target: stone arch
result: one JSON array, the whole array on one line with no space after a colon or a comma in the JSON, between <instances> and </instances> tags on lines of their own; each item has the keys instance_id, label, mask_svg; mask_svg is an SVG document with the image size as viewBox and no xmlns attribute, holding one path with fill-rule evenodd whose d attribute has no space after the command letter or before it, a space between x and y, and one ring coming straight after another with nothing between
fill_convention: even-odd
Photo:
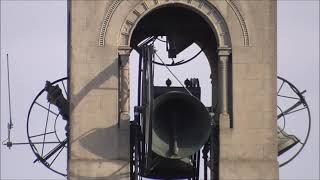
<instances>
[{"instance_id":1,"label":"stone arch","mask_svg":"<svg viewBox=\"0 0 320 180\"><path fill-rule=\"evenodd\" d=\"M213 30L214 33L217 40L218 47L219 49L223 48L231 48L231 39L227 25L223 17L217 8L207 1L203 1L183 0L185 1L168 0L164 1L160 0L145 1L143 0L135 6L127 16L124 21L120 30L120 33L118 37L118 45L119 49L127 49L130 45L130 41L132 37L132 33L139 21L146 15L150 12L154 10L162 7L171 6L181 6L192 10L197 13L204 18Z\"/></svg>"},{"instance_id":2,"label":"stone arch","mask_svg":"<svg viewBox=\"0 0 320 180\"><path fill-rule=\"evenodd\" d=\"M120 87L129 87L129 83L128 79L129 75L129 63L128 63L131 50L130 44L133 32L140 20L146 16L152 11L157 9L171 6L182 7L186 8L200 15L208 24L211 28L217 42L216 56L217 64L217 71L216 73L217 77L211 77L218 82L218 89L212 89L212 94L217 93L219 105L218 106L218 110L220 122L222 122L223 126L227 126L232 127L232 98L228 98L232 95L232 74L231 51L232 49L231 38L227 24L223 16L215 6L209 2L204 0L179 0L181 1L174 0L140 0L131 10L123 21L117 40L120 65L120 85L119 89L120 105L120 117L129 115L129 101L127 97L129 90Z\"/></svg>"},{"instance_id":3,"label":"stone arch","mask_svg":"<svg viewBox=\"0 0 320 180\"><path fill-rule=\"evenodd\" d=\"M105 10L105 15L102 22L99 35L99 41L98 43L101 48L105 45L105 41L106 35L110 20L118 7L123 1L121 0L114 0L110 6ZM249 34L246 22L239 7L240 6L238 1L234 0L225 0L225 1L229 6L231 9L235 14L239 22L242 32L244 46L249 46ZM205 2L201 2L199 0L199 4L198 8L202 9L203 3L210 3L205 0L204 0ZM139 16L142 14L138 11L132 11L135 15ZM149 8L145 2L139 2L147 9ZM190 5L193 0L192 0L187 1ZM156 3L159 1L153 1Z\"/></svg>"}]
</instances>

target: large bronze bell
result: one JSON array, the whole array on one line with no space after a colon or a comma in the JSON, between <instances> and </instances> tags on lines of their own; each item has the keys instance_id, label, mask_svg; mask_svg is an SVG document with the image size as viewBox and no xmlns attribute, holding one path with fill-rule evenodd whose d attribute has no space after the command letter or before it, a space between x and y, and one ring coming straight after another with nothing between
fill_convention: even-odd
<instances>
[{"instance_id":1,"label":"large bronze bell","mask_svg":"<svg viewBox=\"0 0 320 180\"><path fill-rule=\"evenodd\" d=\"M152 151L162 157L172 159L180 159L189 157L198 151L205 144L209 137L210 133L210 117L206 108L195 96L176 91L171 91L160 96L155 99L154 104L152 138Z\"/></svg>"}]
</instances>

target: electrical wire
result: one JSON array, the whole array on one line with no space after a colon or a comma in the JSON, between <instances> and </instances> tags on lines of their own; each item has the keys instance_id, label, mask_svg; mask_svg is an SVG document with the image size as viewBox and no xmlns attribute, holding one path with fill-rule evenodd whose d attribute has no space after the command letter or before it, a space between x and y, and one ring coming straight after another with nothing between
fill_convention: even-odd
<instances>
[{"instance_id":1,"label":"electrical wire","mask_svg":"<svg viewBox=\"0 0 320 180\"><path fill-rule=\"evenodd\" d=\"M162 63L161 63L154 61L152 62L158 65L165 66L163 65L170 66L176 66L184 64L189 62L193 60L197 57L202 53L204 49L201 49L199 52L189 59L187 60L181 60L176 63L171 64L167 64L162 61Z\"/></svg>"},{"instance_id":2,"label":"electrical wire","mask_svg":"<svg viewBox=\"0 0 320 180\"><path fill-rule=\"evenodd\" d=\"M168 42L157 37L157 41L158 40L161 42L167 43L165 42Z\"/></svg>"},{"instance_id":3,"label":"electrical wire","mask_svg":"<svg viewBox=\"0 0 320 180\"><path fill-rule=\"evenodd\" d=\"M166 68L172 75L179 83L192 97L193 95L182 83L177 77L170 69L158 55L156 52L155 54L163 64Z\"/></svg>"}]
</instances>

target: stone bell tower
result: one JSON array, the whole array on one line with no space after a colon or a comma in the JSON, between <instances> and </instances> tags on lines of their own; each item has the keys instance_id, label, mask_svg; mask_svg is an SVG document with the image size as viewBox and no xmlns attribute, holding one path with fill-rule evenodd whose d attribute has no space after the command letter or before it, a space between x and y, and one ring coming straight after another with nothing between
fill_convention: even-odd
<instances>
[{"instance_id":1,"label":"stone bell tower","mask_svg":"<svg viewBox=\"0 0 320 180\"><path fill-rule=\"evenodd\" d=\"M276 47L276 23L276 1L267 0L255 1L229 0L80 0L71 0L70 5L70 84L72 109L70 124L71 129L69 158L68 163L68 179L72 180L119 179L129 179L129 141L130 137L129 128L129 94L129 56L132 49L131 45L135 38L133 34L140 21L150 13L169 7L181 7L200 15L211 29L215 45L207 49L205 53L212 65L212 80L218 82L216 88L212 90L213 101L219 102L218 114L220 126L219 157L219 179L232 179L236 180L278 179L276 105Z\"/></svg>"}]
</instances>

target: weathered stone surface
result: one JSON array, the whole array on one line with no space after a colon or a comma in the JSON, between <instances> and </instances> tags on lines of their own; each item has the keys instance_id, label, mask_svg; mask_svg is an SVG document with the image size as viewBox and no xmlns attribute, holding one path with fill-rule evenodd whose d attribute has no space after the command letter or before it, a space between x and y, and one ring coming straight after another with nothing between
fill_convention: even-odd
<instances>
[{"instance_id":1,"label":"weathered stone surface","mask_svg":"<svg viewBox=\"0 0 320 180\"><path fill-rule=\"evenodd\" d=\"M222 47L232 51L230 58L232 66L228 72L232 77L232 105L234 128L230 129L229 119L232 118L227 114L221 116L220 129L220 179L254 180L261 179L278 179L276 123L276 7L276 1L262 0L263 1L215 0L209 0L205 2L197 0L173 0L145 1L147 6L143 5L141 0L130 0L126 1L116 0L71 1L71 58L70 62L72 115L71 116L71 145L69 164L69 179L73 180L114 179L129 179L128 173L129 169L129 117L125 115L129 110L128 94L130 90L128 80L129 76L126 65L120 69L118 56L130 53L129 45L130 34L139 20L149 12L167 3L176 4L200 13L215 31L215 35ZM133 13L134 9L140 13ZM210 57L215 57L213 52Z\"/></svg>"},{"instance_id":2,"label":"weathered stone surface","mask_svg":"<svg viewBox=\"0 0 320 180\"><path fill-rule=\"evenodd\" d=\"M220 169L221 167L220 174L220 180L269 180L278 179L279 174L278 171L278 165L277 161L272 161L252 160L220 160Z\"/></svg>"},{"instance_id":3,"label":"weathered stone surface","mask_svg":"<svg viewBox=\"0 0 320 180\"><path fill-rule=\"evenodd\" d=\"M119 160L101 161L89 161L87 160L83 161L73 160L75 161L71 161L70 166L72 167L69 172L69 179L72 180L82 180L101 179L106 180L123 179L127 179L128 175L129 163L126 161Z\"/></svg>"},{"instance_id":4,"label":"weathered stone surface","mask_svg":"<svg viewBox=\"0 0 320 180\"><path fill-rule=\"evenodd\" d=\"M117 36L120 28L121 22L117 21L119 28L113 35L107 34L110 37L115 37L114 41L110 41L103 47L99 47L98 44L101 23L108 7L112 4L112 1L72 1L71 22L71 60L70 64L71 76L71 100L72 104L71 129L71 147L69 165L69 179L128 179L129 149L129 123L122 123L120 130L118 124L118 105L119 101L118 94L118 81L119 81Z\"/></svg>"}]
</instances>

